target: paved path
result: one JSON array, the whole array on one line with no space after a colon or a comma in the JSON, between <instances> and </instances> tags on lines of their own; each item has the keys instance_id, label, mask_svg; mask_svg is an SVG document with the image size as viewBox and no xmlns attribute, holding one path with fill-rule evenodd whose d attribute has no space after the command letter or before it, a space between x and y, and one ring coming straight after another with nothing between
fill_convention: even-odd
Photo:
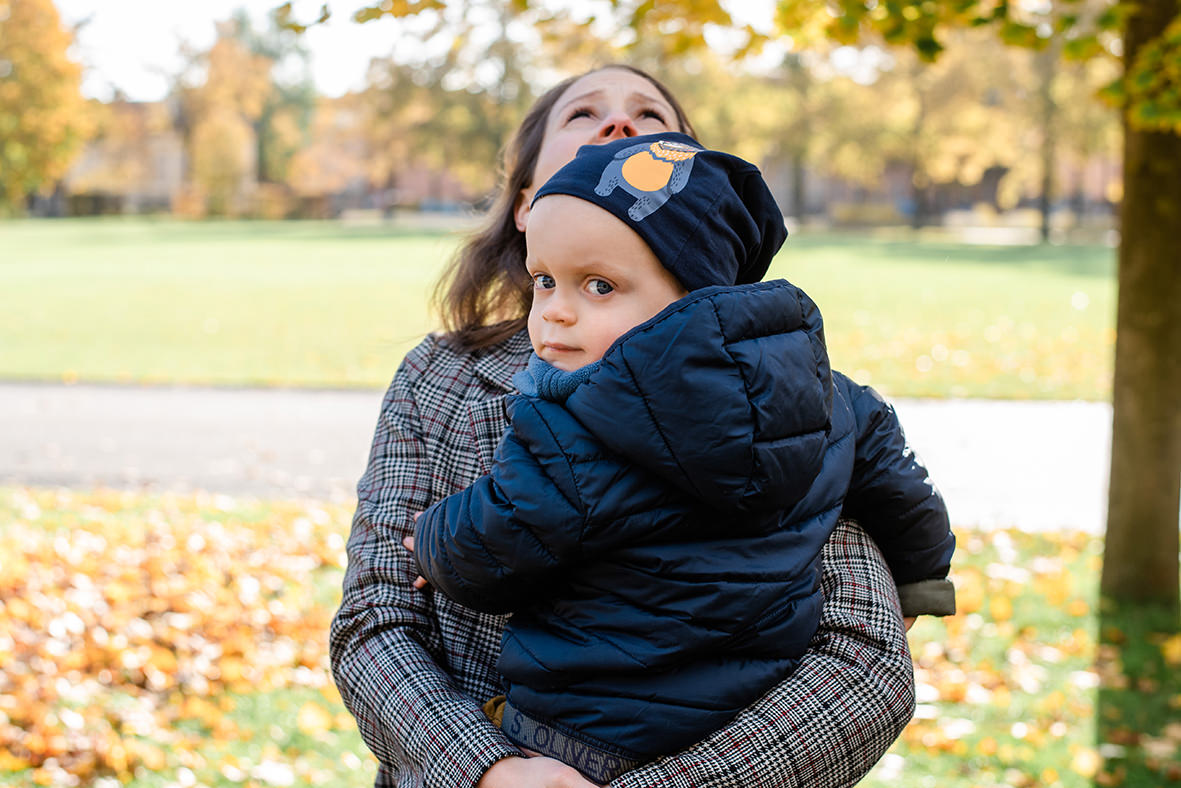
<instances>
[{"instance_id":1,"label":"paved path","mask_svg":"<svg viewBox=\"0 0 1181 788\"><path fill-rule=\"evenodd\" d=\"M947 500L953 524L998 527L1016 526L1024 530L1082 530L1100 534L1105 526L1110 451L1111 411L1108 403L975 400L901 400L894 403L912 446L932 471L932 475Z\"/></svg>"},{"instance_id":2,"label":"paved path","mask_svg":"<svg viewBox=\"0 0 1181 788\"><path fill-rule=\"evenodd\" d=\"M303 496L348 499L364 467L381 400L381 391L359 392L168 387L75 386L0 384L0 483L182 490L203 489L233 494L282 497Z\"/></svg>"},{"instance_id":3,"label":"paved path","mask_svg":"<svg viewBox=\"0 0 1181 788\"><path fill-rule=\"evenodd\" d=\"M103 486L151 490L204 489L237 495L282 497L307 496L349 501L365 463L381 399L381 391L327 391L0 384L0 484ZM895 404L914 448L932 469L957 525L1012 526L1033 530L1069 528L1100 532L1105 512L1111 408L1101 403L958 400L900 400Z\"/></svg>"}]
</instances>

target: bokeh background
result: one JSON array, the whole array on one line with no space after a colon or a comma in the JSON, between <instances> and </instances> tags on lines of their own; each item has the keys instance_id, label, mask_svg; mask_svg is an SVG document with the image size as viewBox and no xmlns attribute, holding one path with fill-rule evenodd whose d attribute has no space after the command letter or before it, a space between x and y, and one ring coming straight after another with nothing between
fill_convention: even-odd
<instances>
[{"instance_id":1,"label":"bokeh background","mask_svg":"<svg viewBox=\"0 0 1181 788\"><path fill-rule=\"evenodd\" d=\"M193 2L0 0L0 597L0 784L19 786L295 786L372 784L375 766L330 680L325 637L340 591L352 502L382 392L405 352L439 324L428 297L465 233L479 224L498 176L498 152L534 98L560 78L608 62L627 62L657 74L684 104L702 142L760 163L792 233L770 272L801 284L822 307L833 364L894 400L947 495L960 544L954 569L961 614L911 630L919 693L916 717L863 786L1006 788L1181 785L1181 637L1176 628L1177 574L1164 583L1164 619L1113 616L1098 602L1105 543L1119 256L1127 120L1163 138L1181 131L1181 23L1173 23L1131 66L1123 63L1131 6L1112 2L643 2ZM1148 248L1161 300L1178 288L1176 244ZM1178 172L1181 157L1162 156L1157 169ZM1173 359L1181 339L1149 354ZM1176 530L1176 502L1163 530Z\"/></svg>"}]
</instances>

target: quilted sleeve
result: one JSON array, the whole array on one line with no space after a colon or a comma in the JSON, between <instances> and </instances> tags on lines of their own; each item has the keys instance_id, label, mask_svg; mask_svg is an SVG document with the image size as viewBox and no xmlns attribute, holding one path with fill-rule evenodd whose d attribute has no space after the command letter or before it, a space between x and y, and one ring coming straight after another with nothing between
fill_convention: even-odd
<instances>
[{"instance_id":1,"label":"quilted sleeve","mask_svg":"<svg viewBox=\"0 0 1181 788\"><path fill-rule=\"evenodd\" d=\"M498 448L491 471L464 490L440 500L424 512L415 525L415 555L420 573L438 590L467 607L493 613L509 613L527 604L547 577L577 556L585 512L565 456L556 440L545 431L532 430L528 446L511 424ZM522 423L520 407L513 424Z\"/></svg>"},{"instance_id":2,"label":"quilted sleeve","mask_svg":"<svg viewBox=\"0 0 1181 788\"><path fill-rule=\"evenodd\" d=\"M530 397L516 397L509 402L510 425L497 449L490 473L460 492L444 498L426 510L416 523L415 554L421 574L436 588L467 607L492 613L514 612L533 603L560 574L618 546L642 543L683 528L693 503L662 480L612 454L560 404Z\"/></svg>"},{"instance_id":3,"label":"quilted sleeve","mask_svg":"<svg viewBox=\"0 0 1181 788\"><path fill-rule=\"evenodd\" d=\"M954 590L947 578L955 545L944 500L932 482L927 471L910 448L894 409L872 388L857 385L838 373L834 373L834 379L846 394L856 422L856 449L852 480L844 509L845 516L858 520L879 545L902 593L906 616L927 613L941 615L954 614Z\"/></svg>"},{"instance_id":4,"label":"quilted sleeve","mask_svg":"<svg viewBox=\"0 0 1181 788\"><path fill-rule=\"evenodd\" d=\"M796 671L722 728L692 747L624 774L611 783L611 788L843 788L856 784L883 755L908 722L915 708L913 667L891 577L876 546L855 523L840 522L824 548L822 585L825 601L818 630Z\"/></svg>"},{"instance_id":5,"label":"quilted sleeve","mask_svg":"<svg viewBox=\"0 0 1181 788\"><path fill-rule=\"evenodd\" d=\"M359 501L347 546L348 564L343 586L343 601L332 623L329 646L333 676L346 706L355 717L364 740L386 772L408 771L418 776L416 785L471 787L496 760L518 753L472 699L463 694L433 656L428 644L438 640L438 622L430 606L430 596L412 590L415 564L400 540L411 533L411 513L427 508L431 473L422 437L415 388L424 369L430 364L432 338L407 355L384 399L366 471L358 487Z\"/></svg>"}]
</instances>

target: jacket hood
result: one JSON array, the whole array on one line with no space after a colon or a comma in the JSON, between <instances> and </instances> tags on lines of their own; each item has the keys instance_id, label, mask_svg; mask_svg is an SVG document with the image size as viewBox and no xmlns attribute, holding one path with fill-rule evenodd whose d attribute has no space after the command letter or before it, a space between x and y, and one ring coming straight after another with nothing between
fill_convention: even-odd
<instances>
[{"instance_id":1,"label":"jacket hood","mask_svg":"<svg viewBox=\"0 0 1181 788\"><path fill-rule=\"evenodd\" d=\"M803 497L820 470L826 448L832 405L832 379L819 310L805 293L784 280L725 287L709 287L693 292L619 338L606 352L598 369L566 399L566 408L609 449L650 470L712 507L725 509L758 510L791 507Z\"/></svg>"}]
</instances>

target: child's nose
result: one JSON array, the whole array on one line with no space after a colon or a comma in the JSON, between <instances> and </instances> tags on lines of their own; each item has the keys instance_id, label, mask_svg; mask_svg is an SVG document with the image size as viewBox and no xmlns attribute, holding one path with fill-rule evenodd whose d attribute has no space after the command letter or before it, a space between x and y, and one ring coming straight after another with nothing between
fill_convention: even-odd
<instances>
[{"instance_id":1,"label":"child's nose","mask_svg":"<svg viewBox=\"0 0 1181 788\"><path fill-rule=\"evenodd\" d=\"M543 319L549 322L562 323L569 323L573 322L574 316L574 312L566 298L556 293L549 297L542 313Z\"/></svg>"}]
</instances>

